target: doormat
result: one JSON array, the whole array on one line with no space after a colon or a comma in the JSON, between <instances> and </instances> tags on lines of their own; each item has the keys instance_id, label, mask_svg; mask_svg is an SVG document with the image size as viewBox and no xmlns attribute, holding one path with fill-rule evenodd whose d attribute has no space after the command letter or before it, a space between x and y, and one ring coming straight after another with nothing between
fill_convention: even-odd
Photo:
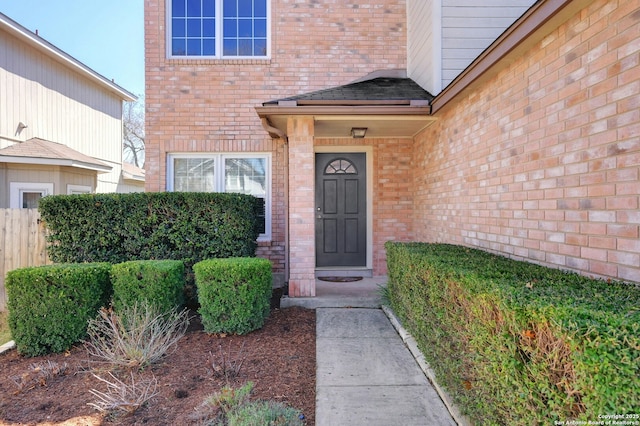
<instances>
[{"instance_id":1,"label":"doormat","mask_svg":"<svg viewBox=\"0 0 640 426\"><path fill-rule=\"evenodd\" d=\"M363 277L359 276L326 276L324 277L318 277L319 280L329 282L352 282L359 281L363 279Z\"/></svg>"}]
</instances>

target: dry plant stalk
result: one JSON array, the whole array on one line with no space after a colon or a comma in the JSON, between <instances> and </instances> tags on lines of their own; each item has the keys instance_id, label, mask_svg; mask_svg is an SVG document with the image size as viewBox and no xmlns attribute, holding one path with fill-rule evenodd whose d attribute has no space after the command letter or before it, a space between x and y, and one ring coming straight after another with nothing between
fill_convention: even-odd
<instances>
[{"instance_id":1,"label":"dry plant stalk","mask_svg":"<svg viewBox=\"0 0 640 426\"><path fill-rule=\"evenodd\" d=\"M222 345L219 345L218 352L218 357L209 352L209 357L211 368L211 370L208 370L211 374L217 377L224 378L227 383L238 376L246 357L243 356L245 343L243 343L235 358L232 356L231 349L231 345L229 342L229 347L227 353L222 349Z\"/></svg>"},{"instance_id":2,"label":"dry plant stalk","mask_svg":"<svg viewBox=\"0 0 640 426\"><path fill-rule=\"evenodd\" d=\"M112 381L105 379L93 374L94 377L107 385L107 392L102 392L92 388L89 392L99 399L95 402L87 404L101 412L122 411L128 414L132 414L149 400L158 394L157 387L157 380L155 376L150 380L136 381L133 373L131 373L131 384L127 384L120 380L111 373L109 373Z\"/></svg>"},{"instance_id":3,"label":"dry plant stalk","mask_svg":"<svg viewBox=\"0 0 640 426\"><path fill-rule=\"evenodd\" d=\"M547 365L546 378L550 383L554 383L556 387L560 390L573 402L570 408L573 414L577 415L584 412L585 408L581 400L581 392L575 388L576 375L573 363L571 358L572 352L567 342L560 337L557 337L549 323L535 323L530 325L528 329L523 331L520 337L521 345L532 359L541 360Z\"/></svg>"},{"instance_id":4,"label":"dry plant stalk","mask_svg":"<svg viewBox=\"0 0 640 426\"><path fill-rule=\"evenodd\" d=\"M136 306L124 308L119 312L103 308L99 313L99 317L89 323L87 340L85 346L89 354L107 363L117 367L134 368L142 368L157 361L165 355L176 348L178 342L185 334L190 321L186 310L180 312L160 313L149 304L144 304L140 307Z\"/></svg>"},{"instance_id":5,"label":"dry plant stalk","mask_svg":"<svg viewBox=\"0 0 640 426\"><path fill-rule=\"evenodd\" d=\"M59 364L57 362L47 361L31 364L29 371L19 376L14 376L10 378L16 385L18 388L17 394L26 389L30 389L38 386L45 386L49 380L55 377L64 375L68 367L67 363Z\"/></svg>"}]
</instances>

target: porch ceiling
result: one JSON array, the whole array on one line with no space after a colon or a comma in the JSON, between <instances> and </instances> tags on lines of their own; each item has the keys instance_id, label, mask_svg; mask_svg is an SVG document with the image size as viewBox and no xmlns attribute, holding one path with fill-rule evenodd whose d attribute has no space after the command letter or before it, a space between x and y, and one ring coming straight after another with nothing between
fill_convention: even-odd
<instances>
[{"instance_id":1,"label":"porch ceiling","mask_svg":"<svg viewBox=\"0 0 640 426\"><path fill-rule=\"evenodd\" d=\"M435 118L425 115L356 115L313 115L315 123L315 138L351 138L351 127L367 127L366 138L411 138L434 122ZM265 115L270 124L286 134L288 115Z\"/></svg>"}]
</instances>

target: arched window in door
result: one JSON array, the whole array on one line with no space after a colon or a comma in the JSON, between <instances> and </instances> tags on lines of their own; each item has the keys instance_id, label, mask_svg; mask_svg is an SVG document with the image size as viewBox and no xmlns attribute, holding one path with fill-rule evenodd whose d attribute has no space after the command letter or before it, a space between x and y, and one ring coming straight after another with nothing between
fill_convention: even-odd
<instances>
[{"instance_id":1,"label":"arched window in door","mask_svg":"<svg viewBox=\"0 0 640 426\"><path fill-rule=\"evenodd\" d=\"M339 158L330 162L326 167L324 171L324 175L339 174L359 174L354 164L350 161L346 159Z\"/></svg>"}]
</instances>

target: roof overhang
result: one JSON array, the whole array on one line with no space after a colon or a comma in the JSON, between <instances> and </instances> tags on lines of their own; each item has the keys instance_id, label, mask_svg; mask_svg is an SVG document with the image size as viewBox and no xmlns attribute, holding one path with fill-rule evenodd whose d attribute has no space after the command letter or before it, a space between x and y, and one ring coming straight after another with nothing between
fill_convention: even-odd
<instances>
[{"instance_id":1,"label":"roof overhang","mask_svg":"<svg viewBox=\"0 0 640 426\"><path fill-rule=\"evenodd\" d=\"M40 52L67 67L84 76L102 88L116 95L125 101L136 101L138 97L100 74L47 41L36 34L30 31L0 12L0 30L6 31L13 36Z\"/></svg>"},{"instance_id":2,"label":"roof overhang","mask_svg":"<svg viewBox=\"0 0 640 426\"><path fill-rule=\"evenodd\" d=\"M7 163L29 165L59 166L63 166L91 170L101 173L111 172L112 167L103 163L82 161L71 159L59 159L36 157L12 156L0 155L0 163Z\"/></svg>"},{"instance_id":3,"label":"roof overhang","mask_svg":"<svg viewBox=\"0 0 640 426\"><path fill-rule=\"evenodd\" d=\"M412 137L433 123L437 119L430 116L430 108L427 102L414 102L414 104L393 105L385 104L335 105L324 103L312 105L307 104L297 105L272 105L256 107L256 111L272 137L286 137L287 121L290 116L312 116L315 122L314 137L319 138L349 138L351 129L355 127L367 127L366 138L397 138Z\"/></svg>"},{"instance_id":4,"label":"roof overhang","mask_svg":"<svg viewBox=\"0 0 640 426\"><path fill-rule=\"evenodd\" d=\"M509 27L441 92L430 101L405 101L399 104L397 100L376 100L351 101L345 106L344 101L322 100L286 100L275 103L268 103L255 108L264 126L272 137L286 138L287 121L290 116L298 115L313 116L315 121L315 137L326 138L349 137L351 127L367 127L367 137L412 137L437 120L436 113L448 104L484 82L509 65L560 25L593 2L595 0L543 0L537 2Z\"/></svg>"},{"instance_id":5,"label":"roof overhang","mask_svg":"<svg viewBox=\"0 0 640 426\"><path fill-rule=\"evenodd\" d=\"M123 163L122 166L122 172L121 172L123 180L134 182L143 183L145 182L145 170L135 166L128 163Z\"/></svg>"},{"instance_id":6,"label":"roof overhang","mask_svg":"<svg viewBox=\"0 0 640 426\"><path fill-rule=\"evenodd\" d=\"M14 144L0 150L0 163L5 163L29 165L52 166L59 166L70 167L95 171L99 173L104 173L112 170L112 166L99 160L79 152L65 145L37 138L32 138L27 141Z\"/></svg>"}]
</instances>

